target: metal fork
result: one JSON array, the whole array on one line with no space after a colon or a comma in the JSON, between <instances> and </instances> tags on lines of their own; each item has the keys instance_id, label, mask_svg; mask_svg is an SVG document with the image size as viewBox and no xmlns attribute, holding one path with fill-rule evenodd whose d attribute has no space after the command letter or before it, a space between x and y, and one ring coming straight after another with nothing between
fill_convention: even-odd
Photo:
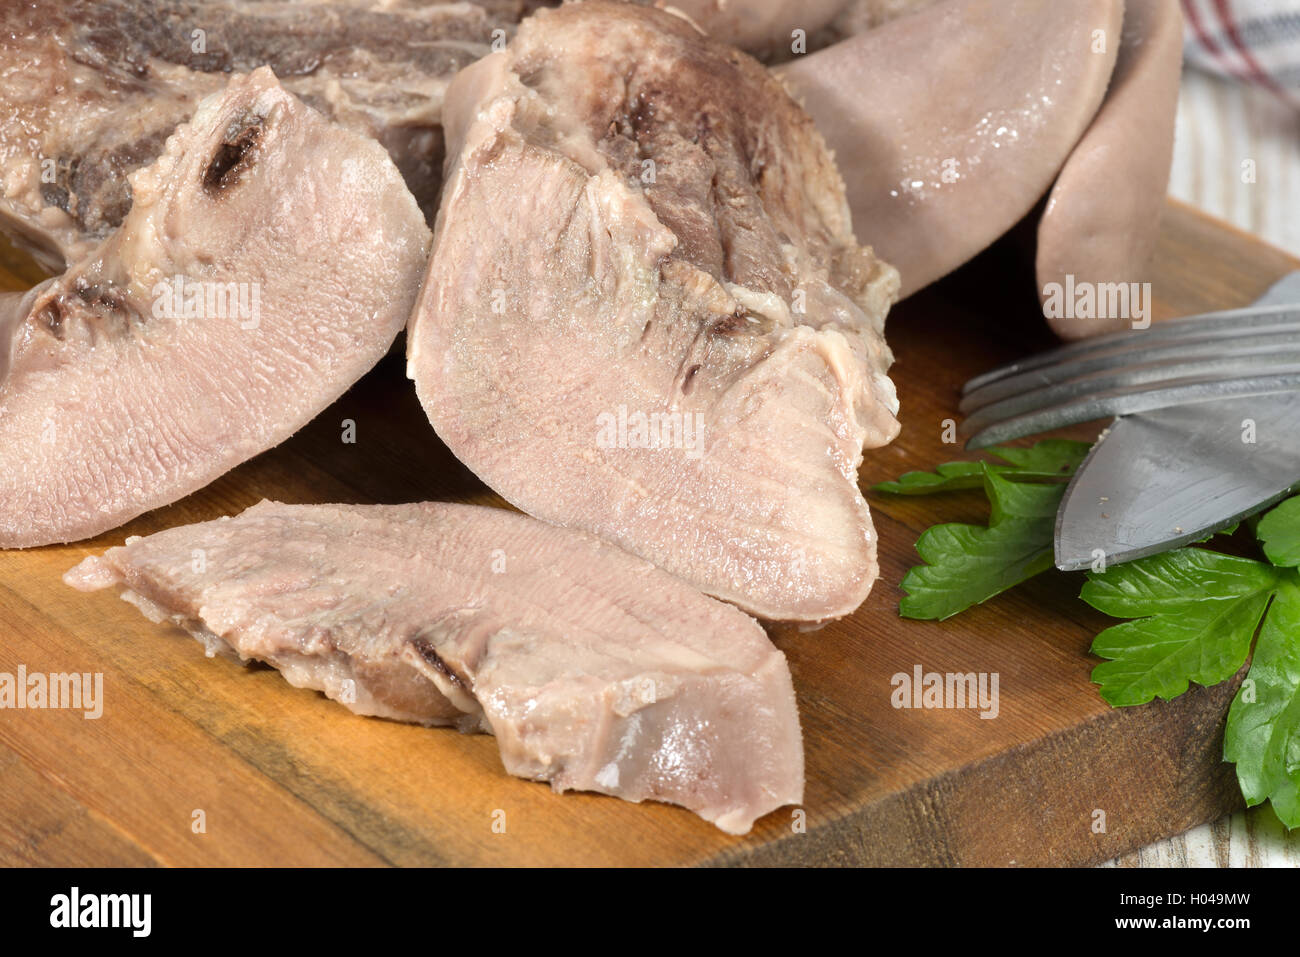
<instances>
[{"instance_id":1,"label":"metal fork","mask_svg":"<svg viewBox=\"0 0 1300 957\"><path fill-rule=\"evenodd\" d=\"M969 436L965 446L975 450L1024 436L1088 421L1225 398L1300 391L1300 305L1291 304L1222 311L1161 322L1146 329L1114 333L1061 347L1004 366L969 380L964 387L959 408L966 416L959 431Z\"/></svg>"}]
</instances>

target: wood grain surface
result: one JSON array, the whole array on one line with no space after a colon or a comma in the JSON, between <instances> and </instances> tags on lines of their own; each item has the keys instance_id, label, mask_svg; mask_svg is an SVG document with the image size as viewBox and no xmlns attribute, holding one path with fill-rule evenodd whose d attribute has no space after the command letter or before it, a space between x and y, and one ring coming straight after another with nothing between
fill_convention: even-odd
<instances>
[{"instance_id":1,"label":"wood grain surface","mask_svg":"<svg viewBox=\"0 0 1300 957\"><path fill-rule=\"evenodd\" d=\"M103 672L106 703L98 721L60 710L0 712L0 864L521 864L1079 864L1101 862L1222 815L1240 802L1230 767L1220 762L1222 726L1231 688L1199 689L1168 703L1112 711L1089 684L1091 637L1110 621L1077 601L1078 577L1053 573L945 623L899 620L897 581L916 560L913 545L922 528L941 520L984 520L978 496L871 500L881 539L881 581L856 615L814 633L776 626L770 633L789 657L804 725L808 778L805 806L772 813L745 838L728 837L682 809L585 794L561 794L503 773L492 739L356 717L317 693L292 688L272 670L205 658L200 645L178 630L154 626L109 592L81 595L59 581L67 567L130 536L235 512L265 497L292 502L397 502L434 498L501 504L435 439L395 353L295 438L228 474L204 491L91 542L0 554L0 671ZM962 380L993 365L1051 344L1021 261L1000 247L897 310L890 323L905 432L894 446L868 454L862 486L963 455L940 439ZM1298 262L1246 236L1173 204L1167 213L1155 274L1158 317L1247 303ZM999 673L1000 714L984 721L975 710L894 710L889 678L918 665L929 671ZM36 276L12 260L4 278L14 288ZM341 442L344 419L356 421L356 444ZM1106 832L1092 828L1097 810L1106 812Z\"/></svg>"}]
</instances>

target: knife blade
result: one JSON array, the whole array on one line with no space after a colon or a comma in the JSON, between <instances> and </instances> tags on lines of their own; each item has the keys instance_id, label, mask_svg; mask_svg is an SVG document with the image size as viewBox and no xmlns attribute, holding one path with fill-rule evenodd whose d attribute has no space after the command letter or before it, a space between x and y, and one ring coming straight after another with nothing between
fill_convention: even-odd
<instances>
[{"instance_id":1,"label":"knife blade","mask_svg":"<svg viewBox=\"0 0 1300 957\"><path fill-rule=\"evenodd\" d=\"M1131 561L1200 540L1285 497L1300 481L1300 393L1282 393L1273 395L1237 397L1119 417L1101 435L1067 487L1057 518L1054 541L1056 566L1064 571L1092 567L1101 557L1107 565ZM1255 305L1300 303L1300 274L1297 270L1276 283Z\"/></svg>"}]
</instances>

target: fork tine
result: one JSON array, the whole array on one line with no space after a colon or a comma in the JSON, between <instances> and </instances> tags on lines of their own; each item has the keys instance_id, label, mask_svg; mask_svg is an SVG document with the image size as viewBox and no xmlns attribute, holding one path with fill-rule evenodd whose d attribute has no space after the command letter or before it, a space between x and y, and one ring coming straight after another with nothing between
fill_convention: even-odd
<instances>
[{"instance_id":1,"label":"fork tine","mask_svg":"<svg viewBox=\"0 0 1300 957\"><path fill-rule=\"evenodd\" d=\"M1279 332L1273 331L1242 336L1229 340L1223 337L1180 339L1139 349L1127 349L1117 353L1104 351L1066 362L1006 377L969 392L960 401L958 410L969 416L986 407L1023 395L1037 394L1047 389L1070 387L1105 389L1132 382L1171 378L1178 374L1158 375L1159 369L1207 362L1206 374L1237 365L1282 361L1277 357L1294 352L1300 339L1300 327ZM1245 367L1238 375L1249 375L1251 370ZM1102 384L1113 380L1113 385Z\"/></svg>"},{"instance_id":2,"label":"fork tine","mask_svg":"<svg viewBox=\"0 0 1300 957\"><path fill-rule=\"evenodd\" d=\"M1210 383L1275 376L1300 375L1300 350L1247 358L1219 357L1192 362L1166 363L1127 368L1117 374L1094 375L1025 392L983 406L966 418L962 425L965 431L976 432L997 423L1093 396L1126 394L1137 389L1154 390L1189 382Z\"/></svg>"},{"instance_id":3,"label":"fork tine","mask_svg":"<svg viewBox=\"0 0 1300 957\"><path fill-rule=\"evenodd\" d=\"M987 424L967 440L967 449L979 449L1024 436L1100 419L1149 411L1155 409L1227 398L1300 391L1300 374L1280 374L1233 379L1179 380L1155 387L1137 386L1078 398L1053 406ZM970 419L962 424L962 431L968 431Z\"/></svg>"},{"instance_id":4,"label":"fork tine","mask_svg":"<svg viewBox=\"0 0 1300 957\"><path fill-rule=\"evenodd\" d=\"M1263 333L1271 328L1278 333L1300 327L1300 306L1289 305L1240 309L1162 321L1145 330L1128 330L1095 337L1018 360L970 379L962 389L964 395L1004 378L1069 361L1078 360L1095 353L1107 352L1112 354L1188 337L1219 338L1233 338L1246 330Z\"/></svg>"}]
</instances>

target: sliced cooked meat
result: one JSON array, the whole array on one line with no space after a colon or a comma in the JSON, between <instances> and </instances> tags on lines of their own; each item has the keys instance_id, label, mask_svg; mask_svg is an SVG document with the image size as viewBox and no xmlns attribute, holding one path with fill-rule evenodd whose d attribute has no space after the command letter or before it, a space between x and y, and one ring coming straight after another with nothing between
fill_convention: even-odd
<instances>
[{"instance_id":1,"label":"sliced cooked meat","mask_svg":"<svg viewBox=\"0 0 1300 957\"><path fill-rule=\"evenodd\" d=\"M593 0L538 13L523 24L510 47L461 72L449 90L445 114L452 151L429 271L409 334L409 369L430 420L455 454L498 492L528 513L588 530L761 617L816 622L849 613L863 600L877 574L874 531L856 479L863 448L887 444L899 428L882 327L898 276L853 239L841 180L813 124L757 62L655 9Z\"/></svg>"},{"instance_id":2,"label":"sliced cooked meat","mask_svg":"<svg viewBox=\"0 0 1300 957\"><path fill-rule=\"evenodd\" d=\"M1049 196L1038 229L1036 267L1039 298L1048 299L1050 284L1090 284L1103 291L1118 283L1149 282L1173 155L1182 54L1183 23L1180 5L1162 0L1126 0L1122 43L1105 102L1063 167ZM1121 330L1138 317L1129 310L1124 314L1084 318L1048 317L1049 323L1062 338L1072 339Z\"/></svg>"},{"instance_id":3,"label":"sliced cooked meat","mask_svg":"<svg viewBox=\"0 0 1300 957\"><path fill-rule=\"evenodd\" d=\"M855 222L871 224L881 254L901 270L903 296L910 295L966 262L1021 220L1045 193L1100 106L1115 63L1124 3L1120 0L945 0L786 64L776 71L796 99L807 107L842 166Z\"/></svg>"},{"instance_id":4,"label":"sliced cooked meat","mask_svg":"<svg viewBox=\"0 0 1300 957\"><path fill-rule=\"evenodd\" d=\"M535 0L389 4L380 2L255 2L251 0L100 0L0 1L0 169L0 224L54 271L78 260L119 225L132 203L127 174L154 161L174 128L187 119L203 97L222 89L227 75L269 65L289 91L349 128L377 138L388 149L423 209L435 210L443 156L439 114L445 85L457 70L487 52L495 34L504 39Z\"/></svg>"},{"instance_id":5,"label":"sliced cooked meat","mask_svg":"<svg viewBox=\"0 0 1300 957\"><path fill-rule=\"evenodd\" d=\"M786 661L753 620L625 552L577 531L560 529L502 509L436 503L390 506L297 506L263 502L235 518L170 529L87 559L64 578L80 590L126 585L124 596L154 621L171 620L202 639L211 653L223 649L276 666L294 686L317 689L362 714L491 731L510 774L550 782L557 791L574 789L681 804L730 833L744 833L762 814L802 799L803 757L797 710Z\"/></svg>"},{"instance_id":6,"label":"sliced cooked meat","mask_svg":"<svg viewBox=\"0 0 1300 957\"><path fill-rule=\"evenodd\" d=\"M285 439L336 398L386 353L412 308L431 238L418 207L382 147L327 121L280 88L269 68L232 78L224 94L205 100L189 123L176 130L156 164L133 175L134 204L121 229L71 270L28 291L0 349L9 350L9 368L0 386L0 547L23 547L85 538L194 491L243 461Z\"/></svg>"}]
</instances>

